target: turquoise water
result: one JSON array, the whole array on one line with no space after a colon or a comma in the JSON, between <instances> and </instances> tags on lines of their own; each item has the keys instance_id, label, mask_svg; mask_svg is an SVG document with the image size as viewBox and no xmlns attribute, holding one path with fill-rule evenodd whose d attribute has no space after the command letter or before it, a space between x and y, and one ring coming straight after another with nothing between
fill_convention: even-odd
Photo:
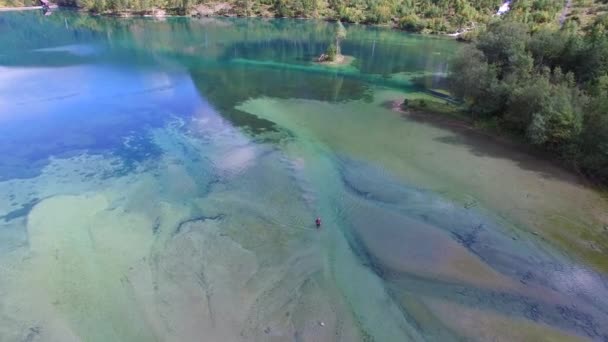
<instances>
[{"instance_id":1,"label":"turquoise water","mask_svg":"<svg viewBox=\"0 0 608 342\"><path fill-rule=\"evenodd\" d=\"M355 60L347 66L325 66L311 62L331 41L334 27L331 23L299 20L225 19L109 19L59 10L48 17L36 12L0 14L0 316L0 341L294 341L608 340L608 292L605 276L552 241L555 219L595 228L608 205L572 176L487 141L391 110L392 103L405 97L433 99L424 89L441 86L452 55L462 46L449 39L404 34L386 29L351 25L341 51ZM324 220L321 229L314 228L315 216Z\"/></svg>"}]
</instances>

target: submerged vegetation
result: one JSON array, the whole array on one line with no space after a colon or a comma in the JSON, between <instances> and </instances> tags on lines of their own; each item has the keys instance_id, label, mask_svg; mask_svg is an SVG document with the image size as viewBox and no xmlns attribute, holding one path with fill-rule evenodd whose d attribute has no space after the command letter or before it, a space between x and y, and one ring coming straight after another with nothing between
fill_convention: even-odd
<instances>
[{"instance_id":1,"label":"submerged vegetation","mask_svg":"<svg viewBox=\"0 0 608 342\"><path fill-rule=\"evenodd\" d=\"M173 13L191 15L225 15L324 18L337 20L337 28L324 49L328 61L341 60L341 45L347 33L340 21L360 23L391 24L408 31L423 32L461 32L464 39L472 41L472 46L467 46L453 62L449 77L453 95L464 101L470 116L500 130L521 136L530 143L557 155L586 174L604 182L608 181L608 15L603 12L603 4L575 1L572 6L562 0L519 0L511 3L511 10L500 18L494 15L502 0L447 0L414 2L409 0L231 0L222 2L203 0L57 0L64 5L76 6L95 13L145 12L163 8ZM18 0L0 0L0 5L22 5L27 3ZM589 8L583 17L582 8Z\"/></svg>"},{"instance_id":2,"label":"submerged vegetation","mask_svg":"<svg viewBox=\"0 0 608 342\"><path fill-rule=\"evenodd\" d=\"M607 16L599 17L582 35L574 21L567 22L559 29L543 28L538 29L517 15L507 19L494 22L488 25L471 46L464 49L454 61L450 76L451 88L454 94L465 101L472 116L479 119L496 121L502 130L512 132L524 137L529 142L557 155L589 176L604 182L608 181L608 37L606 29Z\"/></svg>"}]
</instances>

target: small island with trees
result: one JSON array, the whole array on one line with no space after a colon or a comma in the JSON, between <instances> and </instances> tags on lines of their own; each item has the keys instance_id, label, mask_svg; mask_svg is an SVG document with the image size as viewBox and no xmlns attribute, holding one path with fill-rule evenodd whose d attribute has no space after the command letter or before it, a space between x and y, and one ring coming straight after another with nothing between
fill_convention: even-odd
<instances>
[{"instance_id":1,"label":"small island with trees","mask_svg":"<svg viewBox=\"0 0 608 342\"><path fill-rule=\"evenodd\" d=\"M325 53L321 54L315 61L322 64L326 65L341 66L348 65L355 59L351 56L346 56L342 54L341 43L347 37L347 32L344 26L341 21L337 21L335 34L334 41L329 44Z\"/></svg>"}]
</instances>

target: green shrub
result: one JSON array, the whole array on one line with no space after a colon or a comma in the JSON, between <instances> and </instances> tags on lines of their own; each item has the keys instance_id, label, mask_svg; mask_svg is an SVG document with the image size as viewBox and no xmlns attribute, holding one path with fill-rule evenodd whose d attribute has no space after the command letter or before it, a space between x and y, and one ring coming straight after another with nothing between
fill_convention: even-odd
<instances>
[{"instance_id":1,"label":"green shrub","mask_svg":"<svg viewBox=\"0 0 608 342\"><path fill-rule=\"evenodd\" d=\"M328 57L329 61L335 61L337 53L337 48L335 44L331 43L328 47L326 53Z\"/></svg>"},{"instance_id":2,"label":"green shrub","mask_svg":"<svg viewBox=\"0 0 608 342\"><path fill-rule=\"evenodd\" d=\"M425 27L426 26L423 20L422 20L417 16L413 14L411 15L407 15L401 18L399 22L399 27L404 30L412 32L421 32Z\"/></svg>"}]
</instances>

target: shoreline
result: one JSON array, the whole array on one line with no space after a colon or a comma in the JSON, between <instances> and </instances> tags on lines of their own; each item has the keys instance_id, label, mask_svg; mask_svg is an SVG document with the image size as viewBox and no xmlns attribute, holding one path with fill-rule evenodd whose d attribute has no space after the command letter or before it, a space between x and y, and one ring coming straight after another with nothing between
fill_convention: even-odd
<instances>
[{"instance_id":1,"label":"shoreline","mask_svg":"<svg viewBox=\"0 0 608 342\"><path fill-rule=\"evenodd\" d=\"M129 11L97 13L88 11L78 7L57 5L53 4L49 9L59 9L72 10L94 16L103 16L119 18L131 18L135 17L159 19L168 18L250 18L273 19L288 19L311 20L319 20L327 22L335 22L335 18L323 17L318 18L300 17L284 17L268 15L269 16L259 16L255 15L245 16L238 15L234 13L220 14L216 13L212 14L168 14L168 9L159 8L140 11ZM413 32L401 29L396 23L387 24L353 23L345 22L351 25L362 25L372 27L382 27L402 32L408 34L417 34L427 36L448 37L462 42L461 35L471 30L470 28L463 31L432 33ZM44 9L43 6L25 6L23 7L0 7L0 12L26 11L31 10ZM149 14L155 12L160 12L163 14Z\"/></svg>"},{"instance_id":2,"label":"shoreline","mask_svg":"<svg viewBox=\"0 0 608 342\"><path fill-rule=\"evenodd\" d=\"M596 191L604 197L608 199L608 186L590 176L583 173L573 164L548 151L528 144L515 135L506 134L484 126L483 122L477 121L470 117L462 116L456 111L452 113L445 113L422 108L402 109L401 104L402 100L394 100L385 104L392 110L402 116L416 121L425 123L453 131L464 135L475 136L479 139L484 139L521 153L523 153L535 158L549 163L558 168L576 175L581 184Z\"/></svg>"}]
</instances>

